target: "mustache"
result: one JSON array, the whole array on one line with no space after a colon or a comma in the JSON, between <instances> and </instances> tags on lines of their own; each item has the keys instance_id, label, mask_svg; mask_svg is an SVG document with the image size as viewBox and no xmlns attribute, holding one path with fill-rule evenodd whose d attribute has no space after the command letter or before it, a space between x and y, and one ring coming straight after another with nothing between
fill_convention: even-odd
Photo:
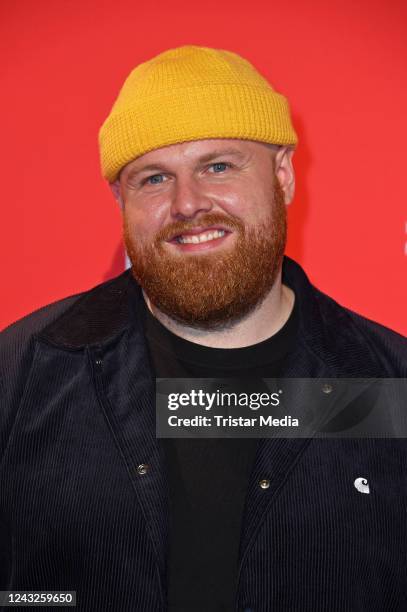
<instances>
[{"instance_id":1,"label":"mustache","mask_svg":"<svg viewBox=\"0 0 407 612\"><path fill-rule=\"evenodd\" d=\"M155 242L169 241L178 236L188 231L193 230L198 227L209 227L218 225L227 230L231 231L244 232L244 225L242 221L234 216L230 216L219 213L207 213L191 221L181 221L175 222L160 230L156 235Z\"/></svg>"}]
</instances>

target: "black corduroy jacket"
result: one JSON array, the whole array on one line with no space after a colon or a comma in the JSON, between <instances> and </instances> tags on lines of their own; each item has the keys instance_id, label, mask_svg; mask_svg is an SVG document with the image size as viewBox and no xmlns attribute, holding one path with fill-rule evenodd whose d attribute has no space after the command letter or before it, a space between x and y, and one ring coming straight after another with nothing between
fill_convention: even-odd
<instances>
[{"instance_id":1,"label":"black corduroy jacket","mask_svg":"<svg viewBox=\"0 0 407 612\"><path fill-rule=\"evenodd\" d=\"M151 612L166 610L166 569L168 488L163 455L155 435L154 381L139 312L141 290L128 272L87 292L50 305L14 324L1 334L0 369L0 590L76 590L79 610L100 612L106 610ZM265 439L260 442L248 488L242 527L236 609L256 611L407 611L407 439L324 440L314 439ZM343 308L313 287L297 263L285 258L282 281L294 290L299 306L299 341L285 372L286 377L331 377L397 378L407 376L407 343L402 337ZM370 494L361 494L353 484L358 477L369 481ZM264 478L271 482L266 490L258 485ZM146 464L150 467L146 473L137 467Z\"/></svg>"}]
</instances>

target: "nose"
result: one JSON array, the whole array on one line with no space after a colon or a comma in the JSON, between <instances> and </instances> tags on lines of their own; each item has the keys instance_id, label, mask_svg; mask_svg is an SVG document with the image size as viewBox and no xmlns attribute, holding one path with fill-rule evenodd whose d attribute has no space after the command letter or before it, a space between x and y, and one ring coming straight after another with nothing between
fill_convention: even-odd
<instances>
[{"instance_id":1,"label":"nose","mask_svg":"<svg viewBox=\"0 0 407 612\"><path fill-rule=\"evenodd\" d=\"M179 220L183 220L187 218L192 218L199 213L211 211L213 206L211 199L204 193L202 188L191 178L178 179L174 189L171 204L171 216Z\"/></svg>"}]
</instances>

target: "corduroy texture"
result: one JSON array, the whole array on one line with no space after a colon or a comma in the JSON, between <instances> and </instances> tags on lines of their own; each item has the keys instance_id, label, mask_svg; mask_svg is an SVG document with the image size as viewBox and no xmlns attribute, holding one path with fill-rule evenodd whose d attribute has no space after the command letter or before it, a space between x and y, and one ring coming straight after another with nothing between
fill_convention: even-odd
<instances>
[{"instance_id":1,"label":"corduroy texture","mask_svg":"<svg viewBox=\"0 0 407 612\"><path fill-rule=\"evenodd\" d=\"M167 51L136 67L127 78L111 111L101 128L99 138L102 173L109 182L113 182L126 164L149 151L176 143L212 138L238 138L282 145L297 145L297 137L291 122L289 106L285 97L275 91L247 60L232 52L194 46L185 46Z\"/></svg>"},{"instance_id":2,"label":"corduroy texture","mask_svg":"<svg viewBox=\"0 0 407 612\"><path fill-rule=\"evenodd\" d=\"M166 612L168 487L167 469L155 433L152 370L140 315L142 293L129 272L79 296L53 304L15 324L0 335L0 590L77 590L77 612ZM317 439L262 439L249 481L240 542L240 568L235 610L257 612L401 612L407 610L406 555L407 530L406 513L407 439L318 440ZM287 364L286 377L380 377L401 378L406 376L406 339L345 309L311 286L303 271L293 261L285 259L282 279L297 295L300 323L298 347ZM359 475L368 478L372 494L362 496L352 484ZM151 466L147 473L140 476L136 467L142 463ZM258 481L268 478L271 486L263 491Z\"/></svg>"}]
</instances>

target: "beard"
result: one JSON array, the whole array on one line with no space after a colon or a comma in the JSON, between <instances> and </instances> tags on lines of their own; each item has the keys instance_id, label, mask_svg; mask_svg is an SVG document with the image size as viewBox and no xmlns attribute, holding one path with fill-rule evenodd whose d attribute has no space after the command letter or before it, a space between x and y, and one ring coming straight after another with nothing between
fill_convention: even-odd
<instances>
[{"instance_id":1,"label":"beard","mask_svg":"<svg viewBox=\"0 0 407 612\"><path fill-rule=\"evenodd\" d=\"M261 304L272 288L281 269L286 242L287 222L284 193L277 179L275 179L272 199L268 218L263 224L248 227L237 217L219 213L208 213L193 221L175 222L157 233L152 243L144 245L132 232L131 225L124 214L124 239L128 255L132 264L132 273L153 305L170 318L189 327L205 330L217 330L226 329L244 318ZM197 253L170 252L171 245L164 246L165 241L199 225L206 227L219 225L236 233L234 245L221 247L217 252Z\"/></svg>"}]
</instances>

